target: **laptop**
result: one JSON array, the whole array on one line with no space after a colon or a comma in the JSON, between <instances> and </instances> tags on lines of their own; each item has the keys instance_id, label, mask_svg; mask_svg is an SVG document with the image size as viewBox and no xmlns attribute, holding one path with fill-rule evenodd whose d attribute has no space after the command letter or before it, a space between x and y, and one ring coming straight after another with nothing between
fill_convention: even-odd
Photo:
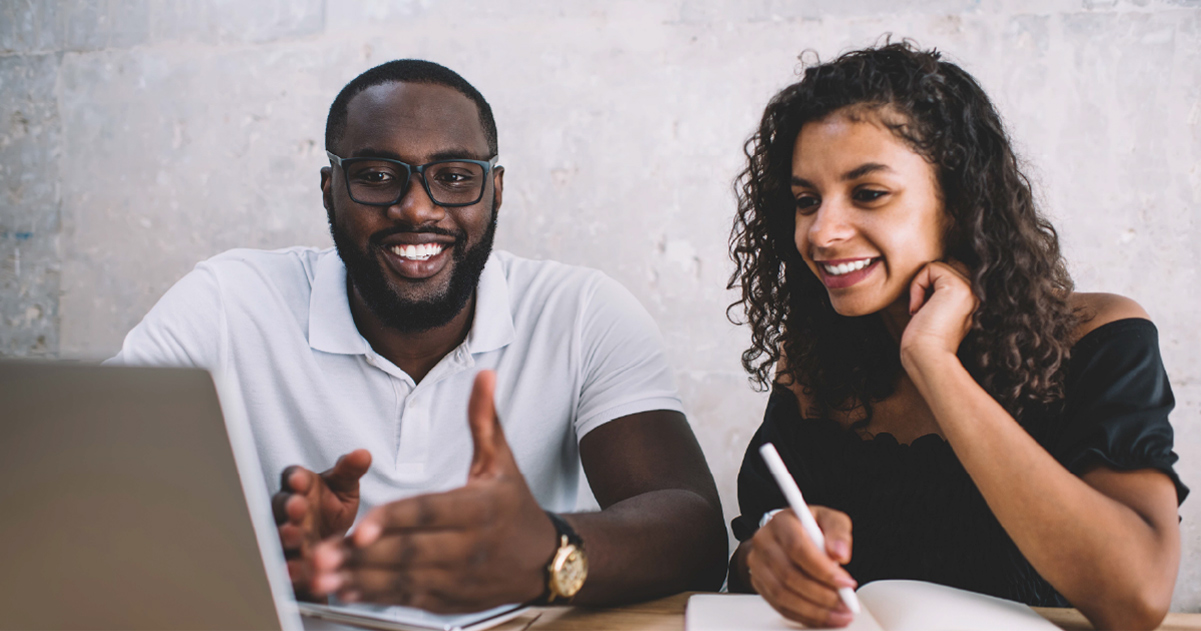
<instances>
[{"instance_id":1,"label":"laptop","mask_svg":"<svg viewBox=\"0 0 1201 631\"><path fill-rule=\"evenodd\" d=\"M0 629L302 629L248 426L231 413L228 433L212 378L204 370L0 361Z\"/></svg>"},{"instance_id":2,"label":"laptop","mask_svg":"<svg viewBox=\"0 0 1201 631\"><path fill-rule=\"evenodd\" d=\"M0 629L347 629L342 625L395 630L473 631L494 626L523 613L527 608L517 603L471 614L441 615L405 607L300 603L294 600L259 463L237 384L216 379L200 369L100 366L71 363L0 361Z\"/></svg>"}]
</instances>

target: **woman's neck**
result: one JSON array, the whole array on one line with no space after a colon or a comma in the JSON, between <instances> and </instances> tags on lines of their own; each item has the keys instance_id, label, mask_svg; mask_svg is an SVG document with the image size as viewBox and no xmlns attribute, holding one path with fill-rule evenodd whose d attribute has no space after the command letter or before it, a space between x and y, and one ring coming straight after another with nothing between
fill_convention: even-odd
<instances>
[{"instance_id":1,"label":"woman's neck","mask_svg":"<svg viewBox=\"0 0 1201 631\"><path fill-rule=\"evenodd\" d=\"M912 317L908 310L909 300L909 295L905 293L893 303L879 312L886 329L894 340L899 344L900 340L905 328Z\"/></svg>"}]
</instances>

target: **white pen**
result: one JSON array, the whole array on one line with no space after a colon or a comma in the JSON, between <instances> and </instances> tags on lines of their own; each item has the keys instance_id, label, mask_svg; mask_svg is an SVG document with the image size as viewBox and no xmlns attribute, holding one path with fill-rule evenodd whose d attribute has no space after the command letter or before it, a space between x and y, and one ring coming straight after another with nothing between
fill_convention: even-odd
<instances>
[{"instance_id":1,"label":"white pen","mask_svg":"<svg viewBox=\"0 0 1201 631\"><path fill-rule=\"evenodd\" d=\"M760 448L760 453L792 509L797 516L807 534L819 549L825 551L825 542L823 534L804 499L802 494L778 453L771 443L765 443ZM855 614L860 613L860 604L854 591L849 587L840 587L838 592L842 601Z\"/></svg>"}]
</instances>

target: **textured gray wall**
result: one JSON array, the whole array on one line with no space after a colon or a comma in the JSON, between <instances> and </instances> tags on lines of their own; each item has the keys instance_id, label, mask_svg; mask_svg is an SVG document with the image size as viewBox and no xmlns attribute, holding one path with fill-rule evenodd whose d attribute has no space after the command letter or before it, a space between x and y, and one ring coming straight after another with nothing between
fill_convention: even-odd
<instances>
[{"instance_id":1,"label":"textured gray wall","mask_svg":"<svg viewBox=\"0 0 1201 631\"><path fill-rule=\"evenodd\" d=\"M943 50L979 78L997 102L1062 237L1080 289L1123 293L1141 302L1160 326L1164 355L1179 402L1174 417L1183 478L1201 493L1201 297L1196 248L1201 239L1201 0L932 0L575 2L423 0L384 2L188 0L4 1L0 3L0 355L98 358L113 354L125 333L170 285L197 261L234 246L263 247L330 243L317 189L325 111L338 89L358 72L391 58L425 57L451 66L477 85L495 107L508 186L498 244L512 252L601 268L628 286L657 318L668 342L686 405L720 485L728 516L736 515L735 476L746 443L760 419L765 397L750 390L737 361L748 334L725 321L728 232L734 207L729 183L741 164L740 149L771 94L795 78L798 52L812 48L826 58L891 32ZM1183 505L1185 556L1173 606L1178 610L1201 611L1201 497Z\"/></svg>"}]
</instances>

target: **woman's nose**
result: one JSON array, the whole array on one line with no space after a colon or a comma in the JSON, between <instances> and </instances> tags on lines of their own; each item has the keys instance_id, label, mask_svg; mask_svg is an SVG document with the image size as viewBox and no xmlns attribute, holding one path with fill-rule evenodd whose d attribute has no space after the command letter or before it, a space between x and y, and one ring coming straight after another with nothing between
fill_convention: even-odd
<instances>
[{"instance_id":1,"label":"woman's nose","mask_svg":"<svg viewBox=\"0 0 1201 631\"><path fill-rule=\"evenodd\" d=\"M844 203L837 199L825 200L814 213L810 216L811 220L807 228L807 235L809 243L815 247L822 248L828 247L840 241L848 239L854 230L850 222L850 214Z\"/></svg>"}]
</instances>

